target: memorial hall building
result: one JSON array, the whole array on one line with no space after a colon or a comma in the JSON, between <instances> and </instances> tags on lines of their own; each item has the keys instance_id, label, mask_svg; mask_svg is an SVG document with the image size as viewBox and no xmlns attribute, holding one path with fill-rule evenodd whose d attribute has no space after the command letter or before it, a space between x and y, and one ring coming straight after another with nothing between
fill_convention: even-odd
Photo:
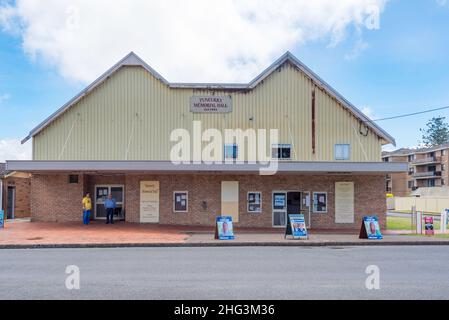
<instances>
[{"instance_id":1,"label":"memorial hall building","mask_svg":"<svg viewBox=\"0 0 449 320\"><path fill-rule=\"evenodd\" d=\"M32 143L32 161L7 161L7 170L31 174L31 221L67 222L82 221L82 197L88 191L91 195L93 205L92 220L105 220L104 200L111 193L117 204L115 218L128 223L147 223L170 225L212 226L217 216L232 216L235 227L284 227L289 213L304 213L309 229L359 229L363 216L377 214L382 228L386 222L386 175L407 171L407 163L381 161L382 145L395 144L394 139L288 51L249 83L174 83L167 80L134 53L129 54L30 132L22 143ZM211 141L210 134L223 134L230 129L245 134L232 140L214 139L213 162L204 158ZM254 152L264 154L264 161L253 157ZM189 141L180 139L181 133L188 134ZM251 133L256 133L257 143L250 140ZM266 140L259 136L265 130ZM274 164L275 170L264 170ZM275 140L270 139L272 134L277 133Z\"/></svg>"}]
</instances>

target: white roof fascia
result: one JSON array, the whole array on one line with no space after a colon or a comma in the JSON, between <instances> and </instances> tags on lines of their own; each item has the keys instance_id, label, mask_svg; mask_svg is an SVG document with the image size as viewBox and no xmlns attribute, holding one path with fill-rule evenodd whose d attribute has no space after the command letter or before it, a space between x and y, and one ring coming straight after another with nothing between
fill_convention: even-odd
<instances>
[{"instance_id":1,"label":"white roof fascia","mask_svg":"<svg viewBox=\"0 0 449 320\"><path fill-rule=\"evenodd\" d=\"M161 172L171 173L196 172L213 173L217 172L238 173L259 173L259 170L268 166L260 164L239 163L229 164L214 164L210 165L202 164L182 164L176 165L169 161L50 161L6 161L7 170L11 170L30 173L35 172L142 172ZM347 174L362 173L389 173L406 172L408 169L408 162L279 162L277 173L332 173L336 174L341 173Z\"/></svg>"}]
</instances>

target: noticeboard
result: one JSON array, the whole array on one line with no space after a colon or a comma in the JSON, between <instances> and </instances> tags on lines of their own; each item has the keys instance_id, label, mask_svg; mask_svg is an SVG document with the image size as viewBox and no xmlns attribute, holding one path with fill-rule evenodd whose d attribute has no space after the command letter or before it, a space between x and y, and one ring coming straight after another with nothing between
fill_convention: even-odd
<instances>
[{"instance_id":1,"label":"noticeboard","mask_svg":"<svg viewBox=\"0 0 449 320\"><path fill-rule=\"evenodd\" d=\"M363 219L361 227L360 234L359 238L362 239L379 240L383 239L383 237L381 233L379 224L377 216L364 216Z\"/></svg>"},{"instance_id":2,"label":"noticeboard","mask_svg":"<svg viewBox=\"0 0 449 320\"><path fill-rule=\"evenodd\" d=\"M233 228L232 217L230 216L220 216L216 218L215 235L215 239L222 240L231 240L235 239L234 233L233 232Z\"/></svg>"}]
</instances>

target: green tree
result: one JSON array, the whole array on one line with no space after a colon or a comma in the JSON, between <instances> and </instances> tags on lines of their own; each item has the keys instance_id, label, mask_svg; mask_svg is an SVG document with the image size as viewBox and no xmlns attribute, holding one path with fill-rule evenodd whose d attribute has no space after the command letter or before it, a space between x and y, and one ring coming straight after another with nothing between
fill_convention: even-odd
<instances>
[{"instance_id":1,"label":"green tree","mask_svg":"<svg viewBox=\"0 0 449 320\"><path fill-rule=\"evenodd\" d=\"M445 117L439 116L441 117L434 117L427 122L425 129L420 129L422 136L422 141L426 147L430 147L438 145L445 143L449 141L449 124L445 121Z\"/></svg>"}]
</instances>

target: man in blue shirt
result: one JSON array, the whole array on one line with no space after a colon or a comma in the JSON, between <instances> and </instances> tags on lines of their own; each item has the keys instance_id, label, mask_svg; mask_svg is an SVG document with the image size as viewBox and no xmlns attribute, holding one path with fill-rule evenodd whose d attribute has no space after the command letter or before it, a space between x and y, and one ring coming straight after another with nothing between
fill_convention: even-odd
<instances>
[{"instance_id":1,"label":"man in blue shirt","mask_svg":"<svg viewBox=\"0 0 449 320\"><path fill-rule=\"evenodd\" d=\"M106 210L106 214L107 220L106 224L110 224L108 223L114 224L113 219L114 212L116 207L116 201L112 196L112 194L108 194L108 196L104 203L105 208Z\"/></svg>"}]
</instances>

